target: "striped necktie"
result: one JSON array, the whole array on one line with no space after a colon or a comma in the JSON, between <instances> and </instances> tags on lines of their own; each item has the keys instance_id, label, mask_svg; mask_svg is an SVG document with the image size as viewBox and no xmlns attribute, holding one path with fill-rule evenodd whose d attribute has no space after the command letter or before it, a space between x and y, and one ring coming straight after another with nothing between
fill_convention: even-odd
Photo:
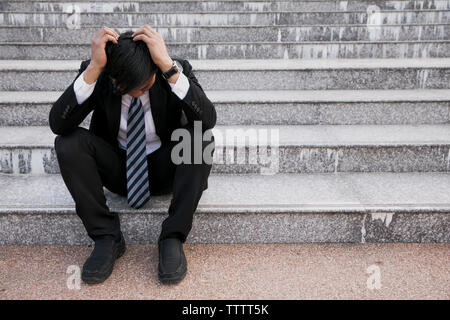
<instances>
[{"instance_id":1,"label":"striped necktie","mask_svg":"<svg viewBox=\"0 0 450 320\"><path fill-rule=\"evenodd\" d=\"M132 207L137 209L142 206L148 201L150 197L148 173L148 167L146 153L146 145L145 124L144 113L140 99L133 97L128 113L127 130L127 171L127 192L128 204Z\"/></svg>"}]
</instances>

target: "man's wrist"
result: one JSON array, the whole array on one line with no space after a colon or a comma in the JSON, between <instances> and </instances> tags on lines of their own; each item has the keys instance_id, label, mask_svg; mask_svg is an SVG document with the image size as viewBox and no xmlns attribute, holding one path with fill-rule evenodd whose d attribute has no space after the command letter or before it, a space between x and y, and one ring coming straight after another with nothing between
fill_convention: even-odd
<instances>
[{"instance_id":1,"label":"man's wrist","mask_svg":"<svg viewBox=\"0 0 450 320\"><path fill-rule=\"evenodd\" d=\"M162 72L164 73L171 69L173 65L173 60L169 57L166 59L158 65Z\"/></svg>"},{"instance_id":2,"label":"man's wrist","mask_svg":"<svg viewBox=\"0 0 450 320\"><path fill-rule=\"evenodd\" d=\"M170 78L167 79L168 82L174 84L176 83L180 75L180 73L176 72L178 73L173 74Z\"/></svg>"},{"instance_id":3,"label":"man's wrist","mask_svg":"<svg viewBox=\"0 0 450 320\"><path fill-rule=\"evenodd\" d=\"M84 73L84 80L87 84L91 84L97 81L97 80L99 76L103 69L90 63L87 67Z\"/></svg>"}]
</instances>

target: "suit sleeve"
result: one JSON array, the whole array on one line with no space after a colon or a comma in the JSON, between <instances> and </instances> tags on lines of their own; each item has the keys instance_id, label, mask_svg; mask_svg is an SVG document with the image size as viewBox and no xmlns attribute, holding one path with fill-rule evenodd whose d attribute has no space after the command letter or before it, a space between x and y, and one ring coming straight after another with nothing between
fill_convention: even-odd
<instances>
[{"instance_id":1,"label":"suit sleeve","mask_svg":"<svg viewBox=\"0 0 450 320\"><path fill-rule=\"evenodd\" d=\"M97 81L91 84L86 83L84 80L84 75L85 71L83 71L77 78L74 83L74 90L75 94L78 104L82 104L84 101L88 99L93 92Z\"/></svg>"},{"instance_id":2,"label":"suit sleeve","mask_svg":"<svg viewBox=\"0 0 450 320\"><path fill-rule=\"evenodd\" d=\"M183 72L186 76L189 82L189 88L185 97L181 101L182 108L186 116L188 123L194 123L194 121L202 121L202 126L203 130L212 129L216 123L216 112L215 107L206 95L203 89L199 83L192 70L192 67L188 60L181 60L183 68Z\"/></svg>"},{"instance_id":3,"label":"suit sleeve","mask_svg":"<svg viewBox=\"0 0 450 320\"><path fill-rule=\"evenodd\" d=\"M90 95L82 104L78 104L77 98L74 89L74 84L76 80L83 72L89 64L90 60L86 60L81 63L78 73L75 79L72 83L63 93L53 105L49 114L49 124L53 133L60 135L66 135L74 131L94 108L94 94ZM98 79L96 85L99 82Z\"/></svg>"}]
</instances>

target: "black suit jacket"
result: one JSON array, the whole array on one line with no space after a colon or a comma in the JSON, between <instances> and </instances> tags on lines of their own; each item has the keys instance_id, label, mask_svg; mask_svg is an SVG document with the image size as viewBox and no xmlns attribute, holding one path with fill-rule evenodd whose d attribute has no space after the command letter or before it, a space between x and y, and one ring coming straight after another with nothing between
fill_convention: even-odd
<instances>
[{"instance_id":1,"label":"black suit jacket","mask_svg":"<svg viewBox=\"0 0 450 320\"><path fill-rule=\"evenodd\" d=\"M52 106L49 116L49 124L52 131L59 135L67 135L77 128L93 109L89 130L115 147L119 146L117 139L119 129L121 112L121 95L114 93L111 77L102 72L97 80L94 90L90 97L80 105L77 102L73 86L76 79L86 69L91 59L82 62L76 78ZM162 76L161 69L157 70L155 82L149 91L151 110L155 125L156 133L160 138L162 143L166 143L170 141L172 131L184 125L183 120L193 124L195 120L202 121L202 128L203 132L214 127L216 123L216 111L214 105L207 97L192 71L192 66L187 60L177 59L182 65L184 73L189 80L190 86L186 96L182 100L173 93L167 81Z\"/></svg>"}]
</instances>

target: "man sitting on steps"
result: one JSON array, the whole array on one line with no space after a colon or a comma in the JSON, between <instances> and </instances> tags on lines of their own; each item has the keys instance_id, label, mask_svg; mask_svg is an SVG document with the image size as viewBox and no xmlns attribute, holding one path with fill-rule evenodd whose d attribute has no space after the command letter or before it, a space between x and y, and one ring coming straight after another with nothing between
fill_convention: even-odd
<instances>
[{"instance_id":1,"label":"man sitting on steps","mask_svg":"<svg viewBox=\"0 0 450 320\"><path fill-rule=\"evenodd\" d=\"M82 279L88 283L99 283L107 279L113 270L115 260L125 252L125 245L118 214L110 211L107 206L103 188L126 197L131 208L141 208L154 195L173 193L167 217L163 222L158 241L159 260L158 275L161 282L177 282L183 279L187 270L187 264L182 245L191 229L193 216L203 191L207 189L214 148L214 137L210 133L210 141L202 141L202 147L192 147L187 162L174 161L171 149L180 142L170 140L175 129L188 131L190 139L187 143L194 146L194 128L201 128L200 135L216 125L216 109L207 97L192 71L192 67L186 59L172 60L168 53L162 36L148 26L143 26L134 32L130 31L119 35L112 28L104 27L93 37L91 45L91 59L82 62L77 77L52 106L49 116L50 129L56 134L55 149L62 177L76 204L76 212L96 246L83 266ZM80 123L93 111L89 130L79 127ZM202 153L200 161L195 161L194 151Z\"/></svg>"}]
</instances>

